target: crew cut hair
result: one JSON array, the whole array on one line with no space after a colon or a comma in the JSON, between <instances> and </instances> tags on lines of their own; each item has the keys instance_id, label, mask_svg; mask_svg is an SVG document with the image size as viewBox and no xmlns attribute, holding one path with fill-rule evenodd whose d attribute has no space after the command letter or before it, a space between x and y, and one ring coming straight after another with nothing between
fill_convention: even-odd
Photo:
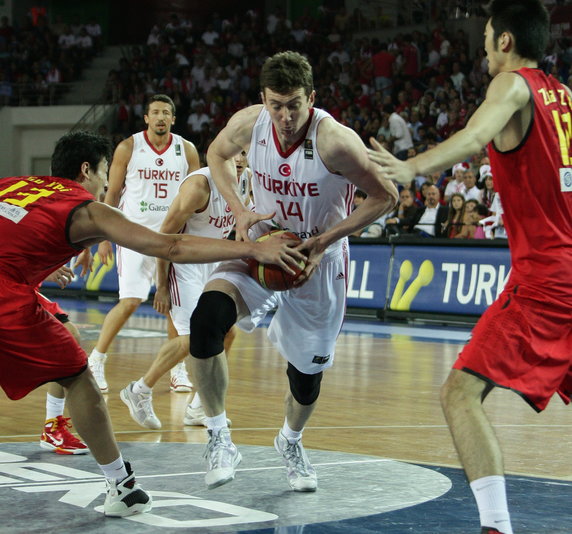
<instances>
[{"instance_id":1,"label":"crew cut hair","mask_svg":"<svg viewBox=\"0 0 572 534\"><path fill-rule=\"evenodd\" d=\"M302 55L293 51L284 51L276 54L268 58L262 66L260 77L260 87L263 94L266 87L274 92L282 95L287 94L302 87L308 98L314 89L313 81L312 68L307 59Z\"/></svg>"},{"instance_id":2,"label":"crew cut hair","mask_svg":"<svg viewBox=\"0 0 572 534\"><path fill-rule=\"evenodd\" d=\"M541 0L491 0L484 9L490 17L493 30L493 36L496 50L498 37L504 32L509 32L515 37L515 52L522 58L534 60L540 63L544 56L549 37L549 15L546 8Z\"/></svg>"},{"instance_id":3,"label":"crew cut hair","mask_svg":"<svg viewBox=\"0 0 572 534\"><path fill-rule=\"evenodd\" d=\"M165 103L170 105L172 111L172 115L175 116L176 114L176 107L174 102L168 95L162 94L157 94L150 97L147 101L145 111L145 115L149 114L150 105L155 102L160 102Z\"/></svg>"},{"instance_id":4,"label":"crew cut hair","mask_svg":"<svg viewBox=\"0 0 572 534\"><path fill-rule=\"evenodd\" d=\"M51 174L56 177L65 178L76 181L81 171L81 166L83 162L88 162L91 168L95 170L103 158L110 162L111 150L111 144L109 140L101 135L86 131L78 130L69 133L60 138L57 142L51 160Z\"/></svg>"}]
</instances>

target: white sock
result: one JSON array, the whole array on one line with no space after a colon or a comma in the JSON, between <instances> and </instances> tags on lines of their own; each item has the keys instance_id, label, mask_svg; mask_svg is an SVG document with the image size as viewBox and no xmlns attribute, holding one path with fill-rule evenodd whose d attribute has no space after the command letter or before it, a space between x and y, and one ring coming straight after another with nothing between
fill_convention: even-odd
<instances>
[{"instance_id":1,"label":"white sock","mask_svg":"<svg viewBox=\"0 0 572 534\"><path fill-rule=\"evenodd\" d=\"M105 478L109 480L121 481L127 477L128 475L122 456L121 455L114 461L108 464L102 465L103 464L98 464L100 468L104 474Z\"/></svg>"},{"instance_id":2,"label":"white sock","mask_svg":"<svg viewBox=\"0 0 572 534\"><path fill-rule=\"evenodd\" d=\"M133 386L132 391L137 394L146 393L150 393L152 392L152 388L151 388L145 384L144 380L142 376Z\"/></svg>"},{"instance_id":3,"label":"white sock","mask_svg":"<svg viewBox=\"0 0 572 534\"><path fill-rule=\"evenodd\" d=\"M196 409L201 407L202 405L201 399L198 392L196 392L190 404L191 409Z\"/></svg>"},{"instance_id":4,"label":"white sock","mask_svg":"<svg viewBox=\"0 0 572 534\"><path fill-rule=\"evenodd\" d=\"M213 433L217 433L223 428L227 428L228 426L227 424L226 411L221 412L223 413L213 417L205 417L205 421L207 425L207 429L213 431Z\"/></svg>"},{"instance_id":5,"label":"white sock","mask_svg":"<svg viewBox=\"0 0 572 534\"><path fill-rule=\"evenodd\" d=\"M46 419L52 419L58 416L63 415L65 404L65 398L59 398L53 396L48 393L46 399Z\"/></svg>"},{"instance_id":6,"label":"white sock","mask_svg":"<svg viewBox=\"0 0 572 534\"><path fill-rule=\"evenodd\" d=\"M90 356L91 357L96 357L101 359L102 358L106 357L106 353L102 353L98 351L98 350L94 348L91 353Z\"/></svg>"},{"instance_id":7,"label":"white sock","mask_svg":"<svg viewBox=\"0 0 572 534\"><path fill-rule=\"evenodd\" d=\"M479 511L481 526L491 527L495 528L504 534L513 534L507 502L505 476L488 476L476 480L470 483Z\"/></svg>"},{"instance_id":8,"label":"white sock","mask_svg":"<svg viewBox=\"0 0 572 534\"><path fill-rule=\"evenodd\" d=\"M301 431L295 431L290 428L287 422L287 419L285 419L284 424L281 431L282 433L287 439L290 443L295 443L301 439L303 430Z\"/></svg>"}]
</instances>

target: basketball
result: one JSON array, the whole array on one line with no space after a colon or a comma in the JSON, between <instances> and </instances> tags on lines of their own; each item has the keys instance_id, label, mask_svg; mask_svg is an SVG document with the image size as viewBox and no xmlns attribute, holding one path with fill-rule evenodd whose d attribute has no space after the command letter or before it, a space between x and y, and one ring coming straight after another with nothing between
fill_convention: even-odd
<instances>
[{"instance_id":1,"label":"basketball","mask_svg":"<svg viewBox=\"0 0 572 534\"><path fill-rule=\"evenodd\" d=\"M292 288L294 283L305 267L305 262L300 261L297 267L293 267L296 272L293 276L277 265L269 264L263 264L254 259L248 261L250 271L250 275L264 288L276 291L284 291ZM272 230L260 236L256 241L260 242L265 240L272 235L280 235L284 238L292 239L301 242L301 241L294 233L284 230Z\"/></svg>"}]
</instances>

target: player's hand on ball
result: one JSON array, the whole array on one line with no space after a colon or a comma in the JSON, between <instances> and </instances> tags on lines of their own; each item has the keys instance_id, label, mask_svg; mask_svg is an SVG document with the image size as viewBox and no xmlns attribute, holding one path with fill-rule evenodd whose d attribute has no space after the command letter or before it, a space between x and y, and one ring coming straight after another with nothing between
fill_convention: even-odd
<instances>
[{"instance_id":1,"label":"player's hand on ball","mask_svg":"<svg viewBox=\"0 0 572 534\"><path fill-rule=\"evenodd\" d=\"M301 241L298 237L289 232L281 230L274 230L261 236L256 240L259 245L255 259L248 262L250 269L251 276L265 288L277 291L282 291L292 288L295 280L301 273L305 267L307 258L304 254L295 248ZM264 254L259 253L264 246Z\"/></svg>"},{"instance_id":2,"label":"player's hand on ball","mask_svg":"<svg viewBox=\"0 0 572 534\"><path fill-rule=\"evenodd\" d=\"M299 287L309 280L320 263L325 251L318 238L314 237L309 239L298 245L297 250L305 254L307 258L305 266L300 274L293 283L294 287Z\"/></svg>"}]
</instances>

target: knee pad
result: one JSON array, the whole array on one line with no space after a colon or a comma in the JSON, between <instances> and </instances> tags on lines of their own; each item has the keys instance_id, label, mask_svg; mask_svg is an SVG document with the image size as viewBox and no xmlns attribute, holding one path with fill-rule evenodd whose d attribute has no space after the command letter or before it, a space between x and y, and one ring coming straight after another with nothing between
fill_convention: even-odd
<instances>
[{"instance_id":1,"label":"knee pad","mask_svg":"<svg viewBox=\"0 0 572 534\"><path fill-rule=\"evenodd\" d=\"M224 351L224 339L227 333L237 320L237 314L235 302L229 295L219 291L209 291L202 294L190 319L190 352L193 357L203 359L212 357Z\"/></svg>"},{"instance_id":2,"label":"knee pad","mask_svg":"<svg viewBox=\"0 0 572 534\"><path fill-rule=\"evenodd\" d=\"M315 402L319 396L321 383L323 372L321 371L316 374L306 374L301 372L288 362L287 375L289 379L290 389L292 395L297 402L302 405L309 405Z\"/></svg>"}]
</instances>

